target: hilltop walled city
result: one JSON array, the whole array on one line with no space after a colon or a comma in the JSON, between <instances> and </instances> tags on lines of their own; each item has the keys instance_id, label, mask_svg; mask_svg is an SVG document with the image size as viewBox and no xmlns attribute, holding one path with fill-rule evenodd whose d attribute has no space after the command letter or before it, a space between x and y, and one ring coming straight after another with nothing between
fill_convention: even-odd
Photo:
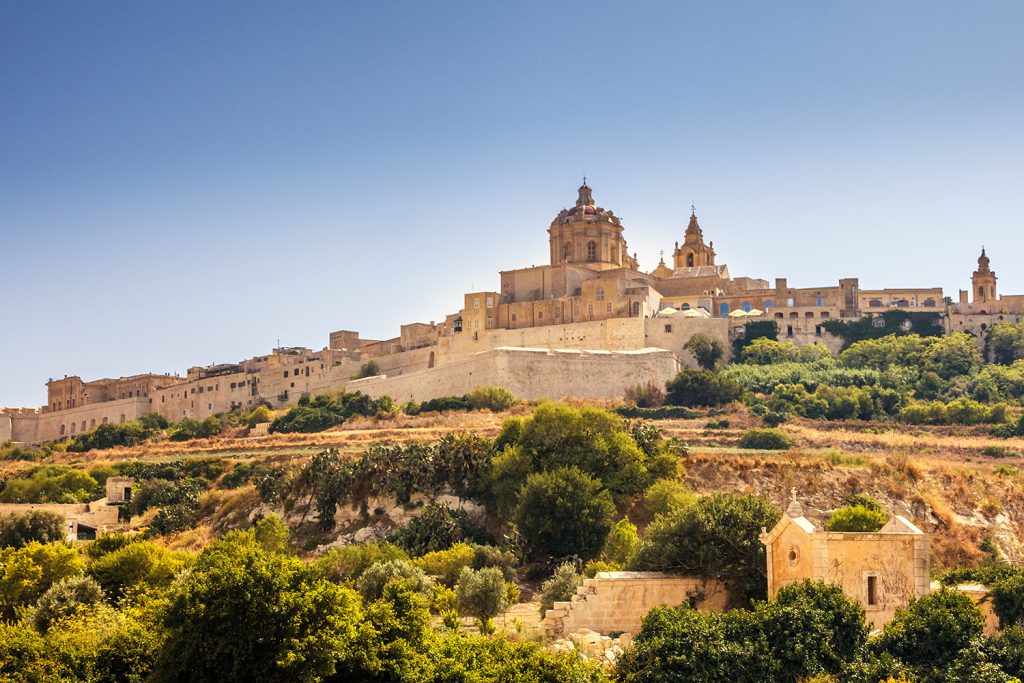
<instances>
[{"instance_id":1,"label":"hilltop walled city","mask_svg":"<svg viewBox=\"0 0 1024 683\"><path fill-rule=\"evenodd\" d=\"M500 271L500 289L465 293L462 309L439 321L403 323L399 336L385 340L362 339L357 331L332 331L325 349L276 348L269 354L234 363L189 368L186 374L146 374L86 381L74 374L47 381L47 404L38 408L0 408L0 441L38 443L70 437L109 422L124 423L154 411L173 421L207 416L264 403L276 408L294 405L302 396L357 390L375 397L387 395L400 402L463 394L482 384L506 388L521 398L618 398L629 385L650 381L661 384L695 361L682 347L698 331L727 342L741 334L751 320L775 320L779 336L800 345L818 342L837 352L843 342L826 330L827 321L873 318L877 326L886 324L882 312L933 313L947 332L968 331L981 343L985 330L1000 321L1018 321L1024 313L1024 295L1001 295L983 247L968 290L961 290L955 300L944 295L942 287L861 289L858 278L840 278L834 286L794 288L784 277L768 280L730 274L727 264L717 263L714 242L706 239L694 211L679 216L686 229L672 250L670 267L663 258L649 274L639 270L637 255L629 253L622 220L611 210L597 206L585 181L572 208L560 210L548 228L550 265ZM376 362L380 375L353 380L367 360Z\"/></svg>"}]
</instances>

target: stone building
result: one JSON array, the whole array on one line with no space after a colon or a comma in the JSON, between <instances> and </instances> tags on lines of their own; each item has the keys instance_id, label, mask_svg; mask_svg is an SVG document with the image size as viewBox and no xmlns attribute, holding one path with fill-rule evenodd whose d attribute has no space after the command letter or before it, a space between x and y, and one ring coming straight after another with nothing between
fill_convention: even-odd
<instances>
[{"instance_id":1,"label":"stone building","mask_svg":"<svg viewBox=\"0 0 1024 683\"><path fill-rule=\"evenodd\" d=\"M276 408L295 404L304 395L357 389L405 402L462 393L478 385L497 383L527 398L615 398L640 377L661 383L695 360L682 347L698 331L727 343L744 332L746 323L758 320L775 321L781 338L800 344L820 342L836 352L842 343L825 329L828 321L857 319L891 310L931 313L944 318L948 330L966 329L981 338L988 326L1005 319L1017 319L1024 310L1024 296L997 298L996 280L984 251L972 284L975 300L969 304L963 291L959 305L948 304L940 288L861 289L858 278L847 277L825 287L795 288L783 276L774 280L732 275L705 234L692 207L677 214L684 238L674 246L670 268L663 258L652 272L640 271L636 255L629 255L623 219L595 203L592 189L584 182L572 207L558 211L548 228L549 265L500 271L498 288L465 293L458 310L447 313L441 321L404 323L392 339L369 340L350 330L332 331L325 349L279 348L268 354L233 363L190 368L185 376L150 374L85 382L75 375L47 383L47 405L37 409L0 409L0 441L38 442L71 437L107 422L124 422L154 411L174 421L267 404ZM379 377L352 380L369 359L380 368Z\"/></svg>"},{"instance_id":2,"label":"stone building","mask_svg":"<svg viewBox=\"0 0 1024 683\"><path fill-rule=\"evenodd\" d=\"M912 597L927 595L930 591L930 537L902 516L894 516L879 532L832 532L819 529L803 515L803 510L795 495L781 519L771 531L763 531L761 539L766 548L769 597L773 597L786 585L810 579L840 585L847 596L859 602L866 611L867 620L875 628L880 628L893 618L897 609L905 607Z\"/></svg>"}]
</instances>

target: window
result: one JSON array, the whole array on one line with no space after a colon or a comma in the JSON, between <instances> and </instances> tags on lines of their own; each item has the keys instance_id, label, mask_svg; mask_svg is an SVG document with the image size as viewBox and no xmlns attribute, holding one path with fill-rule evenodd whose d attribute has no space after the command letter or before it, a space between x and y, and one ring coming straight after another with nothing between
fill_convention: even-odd
<instances>
[{"instance_id":1,"label":"window","mask_svg":"<svg viewBox=\"0 0 1024 683\"><path fill-rule=\"evenodd\" d=\"M788 297L786 301L787 308L788 307L792 307L796 304L793 297Z\"/></svg>"},{"instance_id":2,"label":"window","mask_svg":"<svg viewBox=\"0 0 1024 683\"><path fill-rule=\"evenodd\" d=\"M869 307L876 308L883 307L883 302L879 299L870 299L869 302Z\"/></svg>"},{"instance_id":3,"label":"window","mask_svg":"<svg viewBox=\"0 0 1024 683\"><path fill-rule=\"evenodd\" d=\"M821 325L816 325L815 328L815 332L816 336L821 337L822 335L822 329Z\"/></svg>"},{"instance_id":4,"label":"window","mask_svg":"<svg viewBox=\"0 0 1024 683\"><path fill-rule=\"evenodd\" d=\"M796 312L791 312L789 315L790 319L797 319L799 316L800 315Z\"/></svg>"},{"instance_id":5,"label":"window","mask_svg":"<svg viewBox=\"0 0 1024 683\"><path fill-rule=\"evenodd\" d=\"M493 297L489 296L486 299L486 306L488 309L493 308Z\"/></svg>"},{"instance_id":6,"label":"window","mask_svg":"<svg viewBox=\"0 0 1024 683\"><path fill-rule=\"evenodd\" d=\"M199 387L198 389L198 393L202 394L204 391L204 387Z\"/></svg>"},{"instance_id":7,"label":"window","mask_svg":"<svg viewBox=\"0 0 1024 683\"><path fill-rule=\"evenodd\" d=\"M816 306L823 306L823 297L819 296L816 299Z\"/></svg>"},{"instance_id":8,"label":"window","mask_svg":"<svg viewBox=\"0 0 1024 683\"><path fill-rule=\"evenodd\" d=\"M517 315L513 313L511 316L511 320L512 322L516 322L517 318Z\"/></svg>"},{"instance_id":9,"label":"window","mask_svg":"<svg viewBox=\"0 0 1024 683\"><path fill-rule=\"evenodd\" d=\"M979 286L978 291L978 295L980 298L984 298L985 294L984 288Z\"/></svg>"},{"instance_id":10,"label":"window","mask_svg":"<svg viewBox=\"0 0 1024 683\"><path fill-rule=\"evenodd\" d=\"M543 319L543 311L538 311L537 315L538 319Z\"/></svg>"},{"instance_id":11,"label":"window","mask_svg":"<svg viewBox=\"0 0 1024 683\"><path fill-rule=\"evenodd\" d=\"M572 246L571 242L565 244L563 250L563 260L566 261L570 260L572 256Z\"/></svg>"},{"instance_id":12,"label":"window","mask_svg":"<svg viewBox=\"0 0 1024 683\"><path fill-rule=\"evenodd\" d=\"M289 371L287 370L286 369L283 373L283 377L286 378L289 376Z\"/></svg>"},{"instance_id":13,"label":"window","mask_svg":"<svg viewBox=\"0 0 1024 683\"><path fill-rule=\"evenodd\" d=\"M592 241L587 244L587 260L591 262L597 261L597 242Z\"/></svg>"},{"instance_id":14,"label":"window","mask_svg":"<svg viewBox=\"0 0 1024 683\"><path fill-rule=\"evenodd\" d=\"M479 309L480 307L480 301L479 297L475 297L473 301L474 309Z\"/></svg>"},{"instance_id":15,"label":"window","mask_svg":"<svg viewBox=\"0 0 1024 683\"><path fill-rule=\"evenodd\" d=\"M877 586L877 576L867 576L867 603L870 607L878 604Z\"/></svg>"},{"instance_id":16,"label":"window","mask_svg":"<svg viewBox=\"0 0 1024 683\"><path fill-rule=\"evenodd\" d=\"M770 307L774 306L774 304L773 300L769 299L764 301L763 306L766 309Z\"/></svg>"},{"instance_id":17,"label":"window","mask_svg":"<svg viewBox=\"0 0 1024 683\"><path fill-rule=\"evenodd\" d=\"M634 302L632 306L633 314L634 317L639 317L640 311L640 302Z\"/></svg>"},{"instance_id":18,"label":"window","mask_svg":"<svg viewBox=\"0 0 1024 683\"><path fill-rule=\"evenodd\" d=\"M805 312L805 318L812 318L814 317L814 313L810 311L806 311L808 312Z\"/></svg>"},{"instance_id":19,"label":"window","mask_svg":"<svg viewBox=\"0 0 1024 683\"><path fill-rule=\"evenodd\" d=\"M212 403L208 403L208 410L212 410Z\"/></svg>"},{"instance_id":20,"label":"window","mask_svg":"<svg viewBox=\"0 0 1024 683\"><path fill-rule=\"evenodd\" d=\"M604 300L604 289L599 287L596 291L596 297L598 301Z\"/></svg>"},{"instance_id":21,"label":"window","mask_svg":"<svg viewBox=\"0 0 1024 683\"><path fill-rule=\"evenodd\" d=\"M822 311L820 315L821 319L826 319L830 318L830 313L827 311Z\"/></svg>"},{"instance_id":22,"label":"window","mask_svg":"<svg viewBox=\"0 0 1024 683\"><path fill-rule=\"evenodd\" d=\"M744 312L748 312L750 311L752 307L750 301L746 301L742 303L741 307Z\"/></svg>"},{"instance_id":23,"label":"window","mask_svg":"<svg viewBox=\"0 0 1024 683\"><path fill-rule=\"evenodd\" d=\"M101 424L107 424L108 422L108 418L103 416Z\"/></svg>"},{"instance_id":24,"label":"window","mask_svg":"<svg viewBox=\"0 0 1024 683\"><path fill-rule=\"evenodd\" d=\"M788 324L787 329L787 337L793 337L794 335L793 326Z\"/></svg>"},{"instance_id":25,"label":"window","mask_svg":"<svg viewBox=\"0 0 1024 683\"><path fill-rule=\"evenodd\" d=\"M592 317L593 315L593 304L588 304L588 316Z\"/></svg>"},{"instance_id":26,"label":"window","mask_svg":"<svg viewBox=\"0 0 1024 683\"><path fill-rule=\"evenodd\" d=\"M672 333L672 325L670 324L665 324L664 329L665 333Z\"/></svg>"},{"instance_id":27,"label":"window","mask_svg":"<svg viewBox=\"0 0 1024 683\"><path fill-rule=\"evenodd\" d=\"M612 311L612 304L613 303L610 302L606 303L606 311L607 313L611 313Z\"/></svg>"},{"instance_id":28,"label":"window","mask_svg":"<svg viewBox=\"0 0 1024 683\"><path fill-rule=\"evenodd\" d=\"M719 307L719 313L720 317L727 317L730 311L729 303L721 303Z\"/></svg>"},{"instance_id":29,"label":"window","mask_svg":"<svg viewBox=\"0 0 1024 683\"><path fill-rule=\"evenodd\" d=\"M687 255L686 261L687 267L694 267L695 262L694 261L694 256L692 253Z\"/></svg>"}]
</instances>

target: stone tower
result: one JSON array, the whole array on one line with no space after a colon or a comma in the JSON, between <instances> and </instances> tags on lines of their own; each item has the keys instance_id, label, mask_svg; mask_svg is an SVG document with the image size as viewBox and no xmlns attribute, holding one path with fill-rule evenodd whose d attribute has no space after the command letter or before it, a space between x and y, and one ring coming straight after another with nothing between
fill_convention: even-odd
<instances>
[{"instance_id":1,"label":"stone tower","mask_svg":"<svg viewBox=\"0 0 1024 683\"><path fill-rule=\"evenodd\" d=\"M598 270L617 268L637 269L636 259L628 254L621 221L612 211L596 206L592 196L592 189L585 183L578 189L578 197L574 208L561 210L548 229L549 234L551 265L567 263L581 265Z\"/></svg>"},{"instance_id":2,"label":"stone tower","mask_svg":"<svg viewBox=\"0 0 1024 683\"><path fill-rule=\"evenodd\" d=\"M677 242L673 255L675 269L715 265L715 252L713 248L713 241L710 245L704 243L702 230L698 222L695 212L691 211L689 223L685 233L684 241L681 247Z\"/></svg>"},{"instance_id":3,"label":"stone tower","mask_svg":"<svg viewBox=\"0 0 1024 683\"><path fill-rule=\"evenodd\" d=\"M989 261L983 246L980 257L978 259L978 269L973 273L972 280L973 295L975 304L989 304L997 301L996 276L994 272L990 270Z\"/></svg>"}]
</instances>

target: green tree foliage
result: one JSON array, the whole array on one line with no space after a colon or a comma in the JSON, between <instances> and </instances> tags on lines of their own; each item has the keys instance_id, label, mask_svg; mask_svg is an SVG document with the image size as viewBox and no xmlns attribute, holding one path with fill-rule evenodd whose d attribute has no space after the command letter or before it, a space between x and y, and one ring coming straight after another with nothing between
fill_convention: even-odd
<instances>
[{"instance_id":1,"label":"green tree foliage","mask_svg":"<svg viewBox=\"0 0 1024 683\"><path fill-rule=\"evenodd\" d=\"M1017 571L993 584L990 589L993 610L999 618L1001 628L1005 629L1014 626L1024 626L1024 571Z\"/></svg>"},{"instance_id":2,"label":"green tree foliage","mask_svg":"<svg viewBox=\"0 0 1024 683\"><path fill-rule=\"evenodd\" d=\"M605 561L615 565L626 566L632 561L640 546L640 539L636 526L630 522L628 518L624 517L613 526L606 539L601 555Z\"/></svg>"},{"instance_id":3,"label":"green tree foliage","mask_svg":"<svg viewBox=\"0 0 1024 683\"><path fill-rule=\"evenodd\" d=\"M346 420L356 415L371 416L390 412L394 407L392 400L386 396L374 399L360 392L353 393L325 394L312 398L306 397L300 398L298 405L274 420L268 429L270 433L317 432L342 424Z\"/></svg>"},{"instance_id":4,"label":"green tree foliage","mask_svg":"<svg viewBox=\"0 0 1024 683\"><path fill-rule=\"evenodd\" d=\"M86 576L72 576L61 580L49 588L38 600L32 614L33 625L40 633L45 633L59 620L70 616L81 610L97 605L103 601L103 591L96 581Z\"/></svg>"},{"instance_id":5,"label":"green tree foliage","mask_svg":"<svg viewBox=\"0 0 1024 683\"><path fill-rule=\"evenodd\" d=\"M931 337L943 335L943 327L940 313L912 313L893 309L876 316L865 316L856 321L834 320L825 321L822 326L830 333L844 340L844 348L848 348L857 342L895 335L899 336L912 335ZM883 321L880 327L876 322L879 318Z\"/></svg>"},{"instance_id":6,"label":"green tree foliage","mask_svg":"<svg viewBox=\"0 0 1024 683\"><path fill-rule=\"evenodd\" d=\"M1014 626L1004 629L993 638L989 644L990 652L990 659L1008 674L1024 680L1024 626Z\"/></svg>"},{"instance_id":7,"label":"green tree foliage","mask_svg":"<svg viewBox=\"0 0 1024 683\"><path fill-rule=\"evenodd\" d=\"M116 424L112 423L102 424L87 432L81 434L72 439L68 447L68 451L83 452L96 449L108 449L116 447L129 447L141 443L160 431L160 427L155 429L145 426L140 420ZM151 418L147 421L152 425L153 421Z\"/></svg>"},{"instance_id":8,"label":"green tree foliage","mask_svg":"<svg viewBox=\"0 0 1024 683\"><path fill-rule=\"evenodd\" d=\"M507 420L494 446L498 453L493 459L488 501L498 514L511 516L519 501L521 489L529 474L548 471L561 467L574 467L596 479L618 500L623 502L649 485L651 477L649 467L653 462L639 447L628 430L625 420L613 414L589 407L577 408L557 403L545 403L538 407L530 417Z\"/></svg>"},{"instance_id":9,"label":"green tree foliage","mask_svg":"<svg viewBox=\"0 0 1024 683\"><path fill-rule=\"evenodd\" d=\"M401 547L414 557L433 551L445 549L461 541L470 540L480 542L487 542L492 540L484 528L472 520L468 512L461 508L453 509L447 504L430 503L423 508L420 515L414 518L404 527L390 534L387 540Z\"/></svg>"},{"instance_id":10,"label":"green tree foliage","mask_svg":"<svg viewBox=\"0 0 1024 683\"><path fill-rule=\"evenodd\" d=\"M669 479L662 479L654 483L644 492L643 500L648 519L652 519L660 515L666 515L695 502L697 498L682 482Z\"/></svg>"},{"instance_id":11,"label":"green tree foliage","mask_svg":"<svg viewBox=\"0 0 1024 683\"><path fill-rule=\"evenodd\" d=\"M809 392L803 384L791 384L779 383L771 392L767 405L769 410L784 414L793 414L814 419L845 420L853 419L872 420L886 419L898 414L906 401L906 395L895 390L877 386L855 387L833 387L822 384L817 386L813 392Z\"/></svg>"},{"instance_id":12,"label":"green tree foliage","mask_svg":"<svg viewBox=\"0 0 1024 683\"><path fill-rule=\"evenodd\" d=\"M84 567L82 559L73 547L65 543L47 543L31 542L20 548L7 547L0 549L0 618L13 618L17 609L33 604L54 584L63 579L81 574Z\"/></svg>"},{"instance_id":13,"label":"green tree foliage","mask_svg":"<svg viewBox=\"0 0 1024 683\"><path fill-rule=\"evenodd\" d=\"M88 573L103 589L112 600L116 600L134 591L145 591L169 586L177 574L188 565L189 555L179 552L173 551L149 541L136 541L125 545L102 556L89 565Z\"/></svg>"},{"instance_id":14,"label":"green tree foliage","mask_svg":"<svg viewBox=\"0 0 1024 683\"><path fill-rule=\"evenodd\" d=\"M358 373L352 379L359 379L377 376L381 374L380 367L376 361L371 360L362 364Z\"/></svg>"},{"instance_id":15,"label":"green tree foliage","mask_svg":"<svg viewBox=\"0 0 1024 683\"><path fill-rule=\"evenodd\" d=\"M690 337L688 341L683 345L683 349L689 352L695 359L699 367L705 370L714 370L725 354L725 346L717 339L705 333L698 332Z\"/></svg>"},{"instance_id":16,"label":"green tree foliage","mask_svg":"<svg viewBox=\"0 0 1024 683\"><path fill-rule=\"evenodd\" d=\"M494 412L502 412L512 407L517 401L516 397L509 391L500 387L488 386L483 386L473 390L465 395L466 399L475 410L485 409Z\"/></svg>"},{"instance_id":17,"label":"green tree foliage","mask_svg":"<svg viewBox=\"0 0 1024 683\"><path fill-rule=\"evenodd\" d=\"M17 512L0 516L0 547L7 547L20 548L32 542L50 543L64 539L66 534L65 527L65 518L58 513L44 510L30 510L23 512Z\"/></svg>"},{"instance_id":18,"label":"green tree foliage","mask_svg":"<svg viewBox=\"0 0 1024 683\"><path fill-rule=\"evenodd\" d=\"M987 406L967 398L959 398L947 403L940 401L912 401L901 409L898 416L899 421L910 424L931 425L966 424L1000 424L1006 421L1008 414L1007 406L1000 404Z\"/></svg>"},{"instance_id":19,"label":"green tree foliage","mask_svg":"<svg viewBox=\"0 0 1024 683\"><path fill-rule=\"evenodd\" d=\"M742 387L725 374L704 370L685 369L666 383L666 402L671 405L688 407L701 406L721 406L738 399L742 392Z\"/></svg>"},{"instance_id":20,"label":"green tree foliage","mask_svg":"<svg viewBox=\"0 0 1024 683\"><path fill-rule=\"evenodd\" d=\"M338 583L358 580L367 568L377 563L402 560L407 560L408 556L400 547L386 542L378 543L364 543L341 546L333 548L316 561L317 568L328 578Z\"/></svg>"},{"instance_id":21,"label":"green tree foliage","mask_svg":"<svg viewBox=\"0 0 1024 683\"><path fill-rule=\"evenodd\" d=\"M860 505L849 505L837 509L830 515L825 525L826 530L840 532L875 532L882 528L888 519L885 513L879 510Z\"/></svg>"},{"instance_id":22,"label":"green tree foliage","mask_svg":"<svg viewBox=\"0 0 1024 683\"><path fill-rule=\"evenodd\" d=\"M739 444L741 448L761 450L787 450L795 446L795 440L789 435L775 428L755 428L745 431L741 436Z\"/></svg>"},{"instance_id":23,"label":"green tree foliage","mask_svg":"<svg viewBox=\"0 0 1024 683\"><path fill-rule=\"evenodd\" d=\"M313 681L333 673L335 664L355 638L361 610L356 592L339 586L319 576L313 567L290 555L269 552L256 541L252 533L232 532L203 551L190 572L170 588L169 601L162 620L168 634L159 655L155 679L162 681Z\"/></svg>"},{"instance_id":24,"label":"green tree foliage","mask_svg":"<svg viewBox=\"0 0 1024 683\"><path fill-rule=\"evenodd\" d=\"M1000 322L989 328L986 333L986 342L995 362L1004 365L1009 365L1024 358L1024 323Z\"/></svg>"},{"instance_id":25,"label":"green tree foliage","mask_svg":"<svg viewBox=\"0 0 1024 683\"><path fill-rule=\"evenodd\" d=\"M741 358L742 353L746 346L760 339L778 340L778 326L774 320L761 320L759 321L747 322L744 326L744 333L735 338L732 345L733 359L737 360Z\"/></svg>"},{"instance_id":26,"label":"green tree foliage","mask_svg":"<svg viewBox=\"0 0 1024 683\"><path fill-rule=\"evenodd\" d=\"M772 528L782 516L779 509L763 497L734 494L717 494L702 497L692 504L655 519L648 528L632 566L637 570L663 571L725 581L740 604L746 604L751 599L763 599L767 592L767 583L764 548L760 540L761 527Z\"/></svg>"},{"instance_id":27,"label":"green tree foliage","mask_svg":"<svg viewBox=\"0 0 1024 683\"><path fill-rule=\"evenodd\" d=\"M361 595L368 601L380 599L384 594L385 587L392 582L399 582L420 593L425 593L431 584L424 571L412 563L404 560L389 560L372 564L360 576L356 585Z\"/></svg>"},{"instance_id":28,"label":"green tree foliage","mask_svg":"<svg viewBox=\"0 0 1024 683\"><path fill-rule=\"evenodd\" d=\"M736 610L704 615L689 607L657 608L648 614L632 648L625 653L618 666L618 680L633 683L661 681L774 681L789 683L842 673L864 647L868 632L863 609L854 601L846 597L838 586L806 582L784 587L775 600L757 604L753 611Z\"/></svg>"},{"instance_id":29,"label":"green tree foliage","mask_svg":"<svg viewBox=\"0 0 1024 683\"><path fill-rule=\"evenodd\" d=\"M28 470L23 476L7 479L0 490L0 503L76 503L93 501L103 496L102 488L97 481L86 472L63 465L42 465Z\"/></svg>"},{"instance_id":30,"label":"green tree foliage","mask_svg":"<svg viewBox=\"0 0 1024 683\"><path fill-rule=\"evenodd\" d=\"M169 428L170 424L169 420L161 414L155 412L151 412L144 415L138 420L142 427L153 433Z\"/></svg>"},{"instance_id":31,"label":"green tree foliage","mask_svg":"<svg viewBox=\"0 0 1024 683\"><path fill-rule=\"evenodd\" d=\"M447 636L438 640L430 654L435 661L433 668L434 673L425 679L431 683L500 681L505 682L520 681L540 683L608 683L609 679L598 664L590 662L575 654L563 653L551 653L534 643L514 643L502 638L478 636L474 637Z\"/></svg>"},{"instance_id":32,"label":"green tree foliage","mask_svg":"<svg viewBox=\"0 0 1024 683\"><path fill-rule=\"evenodd\" d=\"M781 342L767 338L760 338L754 340L745 346L740 355L740 360L744 363L759 365L767 365L779 363L796 362L800 360L800 350L793 342Z\"/></svg>"},{"instance_id":33,"label":"green tree foliage","mask_svg":"<svg viewBox=\"0 0 1024 683\"><path fill-rule=\"evenodd\" d=\"M920 679L927 681L943 681L942 674L957 658L959 653L982 635L983 617L970 597L954 590L942 589L927 596L913 599L906 609L898 611L894 619L887 624L882 633L871 645L877 654L887 654L907 665Z\"/></svg>"},{"instance_id":34,"label":"green tree foliage","mask_svg":"<svg viewBox=\"0 0 1024 683\"><path fill-rule=\"evenodd\" d=\"M456 592L459 613L477 619L482 633L494 633L493 618L505 610L508 606L509 591L500 569L494 567L474 570L464 566L459 576Z\"/></svg>"},{"instance_id":35,"label":"green tree foliage","mask_svg":"<svg viewBox=\"0 0 1024 683\"><path fill-rule=\"evenodd\" d=\"M548 610L552 609L555 602L569 601L583 581L583 576L578 573L572 562L565 562L558 566L551 577L542 584L540 594L540 611L542 619Z\"/></svg>"},{"instance_id":36,"label":"green tree foliage","mask_svg":"<svg viewBox=\"0 0 1024 683\"><path fill-rule=\"evenodd\" d=\"M611 527L611 519L615 509L611 494L602 488L601 482L575 467L566 467L547 472L538 472L530 475L522 489L515 517L517 527L532 556L537 559L575 555L588 559L595 557L600 551Z\"/></svg>"}]
</instances>

